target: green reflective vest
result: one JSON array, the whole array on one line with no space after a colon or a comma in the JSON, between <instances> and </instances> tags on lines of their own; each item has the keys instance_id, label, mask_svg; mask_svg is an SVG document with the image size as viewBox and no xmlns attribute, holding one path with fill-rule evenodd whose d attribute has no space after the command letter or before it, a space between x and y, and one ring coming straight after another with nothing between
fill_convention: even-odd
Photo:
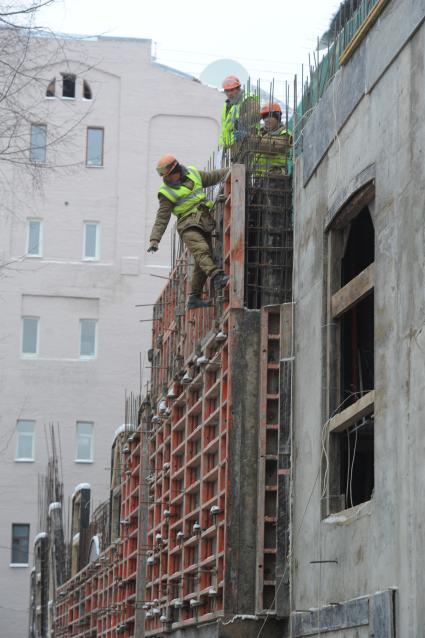
<instances>
[{"instance_id":1,"label":"green reflective vest","mask_svg":"<svg viewBox=\"0 0 425 638\"><path fill-rule=\"evenodd\" d=\"M219 139L219 146L224 147L229 147L235 142L235 132L240 115L240 107L242 99L242 93L239 101L235 104L229 105L226 101L223 107L221 118L221 131Z\"/></svg>"},{"instance_id":2,"label":"green reflective vest","mask_svg":"<svg viewBox=\"0 0 425 638\"><path fill-rule=\"evenodd\" d=\"M256 173L263 174L271 170L284 169L289 173L291 168L290 149L289 140L287 147L282 147L278 140L275 149L273 147L273 140L282 137L290 137L290 133L283 127L272 132L265 132L262 137L263 141L270 141L270 153L264 152L260 153L255 159L256 169Z\"/></svg>"},{"instance_id":3,"label":"green reflective vest","mask_svg":"<svg viewBox=\"0 0 425 638\"><path fill-rule=\"evenodd\" d=\"M174 205L172 212L180 219L193 212L201 203L208 208L212 208L213 202L207 199L203 189L201 177L199 171L193 166L188 166L187 171L186 178L190 179L193 183L193 189L181 184L176 187L171 187L164 182L159 189L159 193L163 195Z\"/></svg>"}]
</instances>

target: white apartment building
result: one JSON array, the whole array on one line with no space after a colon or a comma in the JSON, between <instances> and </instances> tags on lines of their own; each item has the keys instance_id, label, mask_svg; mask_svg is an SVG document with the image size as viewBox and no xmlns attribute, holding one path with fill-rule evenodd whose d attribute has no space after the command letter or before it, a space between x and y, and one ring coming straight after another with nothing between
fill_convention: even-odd
<instances>
[{"instance_id":1,"label":"white apartment building","mask_svg":"<svg viewBox=\"0 0 425 638\"><path fill-rule=\"evenodd\" d=\"M31 121L24 123L23 133L28 139L28 161L41 169L41 186L36 188L30 173L5 163L3 178L6 184L0 205L0 499L1 506L0 529L0 633L2 638L24 638L28 631L29 572L31 568L33 539L39 531L37 524L37 476L46 470L48 427L51 422L58 428L66 499L79 482L90 482L94 506L106 497L110 460L110 446L115 429L124 421L124 392L139 390L139 357L148 379L146 351L150 344L151 323L139 321L151 318L151 307L135 308L136 304L153 303L165 281L152 275L167 276L170 259L169 232L155 255L147 254L149 233L156 213L159 180L154 168L161 154L174 153L182 163L204 167L217 144L223 95L185 75L157 64L151 58L151 40L98 37L55 41L45 38L38 51L47 58L40 81L30 83L22 98L31 101Z\"/></svg>"}]
</instances>

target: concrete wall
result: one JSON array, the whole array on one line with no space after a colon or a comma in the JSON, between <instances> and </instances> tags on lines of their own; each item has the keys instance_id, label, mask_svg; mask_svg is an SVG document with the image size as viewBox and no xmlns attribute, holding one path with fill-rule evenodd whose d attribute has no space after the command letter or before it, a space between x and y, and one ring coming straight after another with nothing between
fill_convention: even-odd
<instances>
[{"instance_id":1,"label":"concrete wall","mask_svg":"<svg viewBox=\"0 0 425 638\"><path fill-rule=\"evenodd\" d=\"M350 61L338 73L304 129L304 152L295 167L295 344L292 553L292 610L305 610L398 587L397 636L413 638L422 634L425 621L425 609L422 600L425 583L425 551L423 488L425 477L423 458L425 448L423 387L425 379L424 282L425 144L424 87L425 3L408 0L391 1ZM375 229L375 488L371 501L345 512L342 518L321 519L321 432L326 419L326 293L327 244L325 228L330 212L339 208L364 173L375 176L376 196L371 211ZM312 561L337 560L325 564ZM344 638L353 635L342 631Z\"/></svg>"},{"instance_id":2,"label":"concrete wall","mask_svg":"<svg viewBox=\"0 0 425 638\"><path fill-rule=\"evenodd\" d=\"M124 421L124 393L139 389L139 351L144 384L148 378L146 351L151 340L151 324L138 321L151 318L151 308L136 309L134 304L153 303L163 286L163 280L150 275L167 276L170 260L168 234L156 255L146 254L150 229L156 212L159 180L154 168L161 153L174 153L182 162L204 167L217 144L222 95L214 89L151 62L150 41L106 38L52 42L46 37L39 48L39 62L49 61L39 82L29 86L22 96L23 103L31 104L38 123L47 123L49 134L68 131L62 143L47 148L47 160L53 167L41 173L42 188L36 188L30 173L5 166L1 176L3 193L0 216L0 263L15 262L0 270L0 500L2 511L0 526L0 587L2 594L0 621L2 638L26 636L30 567L10 568L11 522L30 523L30 547L37 530L37 475L45 471L47 456L45 429L49 423L58 424L66 499L77 483L90 482L94 507L107 496L111 445L114 430ZM35 454L33 462L15 463L17 419L36 420ZM20 356L21 314L40 316L39 356L28 360ZM98 354L94 360L79 360L79 321L82 317L98 319ZM75 463L75 430L77 420L94 422L94 454L92 463ZM86 133L87 126L105 127L104 167L90 168L85 167ZM43 258L25 258L27 217L41 217L44 225ZM98 262L83 261L83 221L100 222L100 258ZM77 73L77 95L75 100L61 98L60 73L65 71ZM88 81L95 97L91 102L81 98L82 80ZM56 76L57 98L44 98L49 80Z\"/></svg>"}]
</instances>

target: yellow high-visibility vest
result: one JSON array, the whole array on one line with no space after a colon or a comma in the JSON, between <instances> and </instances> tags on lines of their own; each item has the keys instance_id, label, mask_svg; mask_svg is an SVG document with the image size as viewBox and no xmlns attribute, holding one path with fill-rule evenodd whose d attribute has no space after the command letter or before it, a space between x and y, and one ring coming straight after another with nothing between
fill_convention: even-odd
<instances>
[{"instance_id":1,"label":"yellow high-visibility vest","mask_svg":"<svg viewBox=\"0 0 425 638\"><path fill-rule=\"evenodd\" d=\"M206 195L203 189L201 177L199 171L193 166L187 166L188 171L185 177L189 179L193 182L193 189L181 184L177 187L173 187L165 183L162 184L158 192L167 198L170 202L174 204L172 211L175 216L179 219L183 218L197 208L200 203L210 208L214 205L211 200L207 200Z\"/></svg>"}]
</instances>

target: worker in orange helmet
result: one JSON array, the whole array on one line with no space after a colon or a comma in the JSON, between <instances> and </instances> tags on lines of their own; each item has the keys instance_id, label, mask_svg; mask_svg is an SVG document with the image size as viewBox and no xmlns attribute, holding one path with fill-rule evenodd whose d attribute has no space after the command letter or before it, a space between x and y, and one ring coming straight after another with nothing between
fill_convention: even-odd
<instances>
[{"instance_id":1,"label":"worker in orange helmet","mask_svg":"<svg viewBox=\"0 0 425 638\"><path fill-rule=\"evenodd\" d=\"M156 170L163 180L158 192L159 204L155 222L151 232L148 252L156 252L160 241L168 225L172 212L177 218L177 230L183 242L193 256L195 262L187 308L191 309L209 306L211 304L202 298L202 289L208 277L212 279L214 290L218 290L226 286L229 279L219 267L213 262L211 235L215 226L214 218L211 212L214 202L207 199L204 188L217 184L227 174L227 169L208 171L200 171L193 166L184 167L173 155L163 155L157 165Z\"/></svg>"},{"instance_id":2,"label":"worker in orange helmet","mask_svg":"<svg viewBox=\"0 0 425 638\"><path fill-rule=\"evenodd\" d=\"M259 105L257 97L246 93L242 88L239 78L233 75L225 77L222 84L226 97L221 116L221 130L219 140L219 145L225 149L229 148L238 140L251 133L256 133L256 128L258 120L258 113Z\"/></svg>"},{"instance_id":3,"label":"worker in orange helmet","mask_svg":"<svg viewBox=\"0 0 425 638\"><path fill-rule=\"evenodd\" d=\"M277 173L288 174L290 171L290 155L292 142L292 138L282 121L282 109L278 102L273 101L265 103L261 108L260 115L263 125L260 130L261 141L260 148L261 152L256 158L257 171L261 174L270 171Z\"/></svg>"}]
</instances>

